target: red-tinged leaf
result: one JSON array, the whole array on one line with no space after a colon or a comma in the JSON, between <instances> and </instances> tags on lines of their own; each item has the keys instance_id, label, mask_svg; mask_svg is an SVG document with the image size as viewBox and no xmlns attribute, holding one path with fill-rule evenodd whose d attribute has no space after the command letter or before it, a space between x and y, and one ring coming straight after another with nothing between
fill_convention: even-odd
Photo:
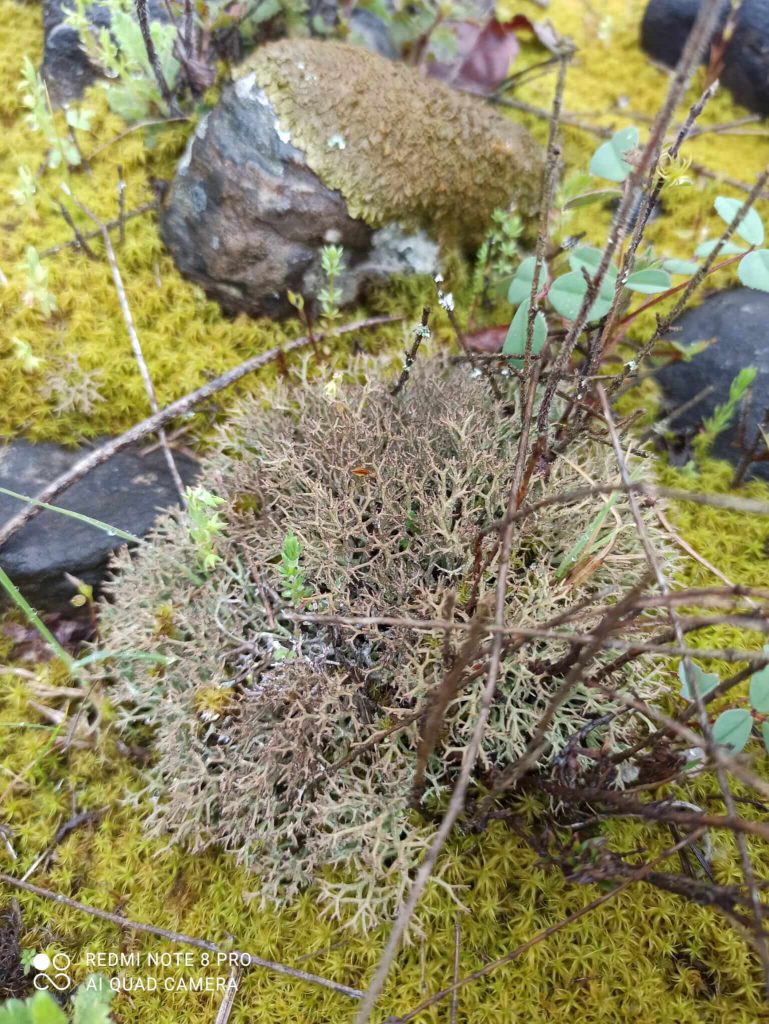
<instances>
[{"instance_id":1,"label":"red-tinged leaf","mask_svg":"<svg viewBox=\"0 0 769 1024\"><path fill-rule=\"evenodd\" d=\"M454 33L457 47L457 56L449 63L433 62L427 66L431 76L438 78L459 89L485 95L490 94L502 84L508 75L510 67L520 50L515 30L510 23L502 23L494 19L483 25L468 21L450 22L445 25Z\"/></svg>"},{"instance_id":2,"label":"red-tinged leaf","mask_svg":"<svg viewBox=\"0 0 769 1024\"><path fill-rule=\"evenodd\" d=\"M493 354L501 352L508 330L508 325L502 325L502 326L483 328L466 335L466 340L470 349L474 351Z\"/></svg>"}]
</instances>

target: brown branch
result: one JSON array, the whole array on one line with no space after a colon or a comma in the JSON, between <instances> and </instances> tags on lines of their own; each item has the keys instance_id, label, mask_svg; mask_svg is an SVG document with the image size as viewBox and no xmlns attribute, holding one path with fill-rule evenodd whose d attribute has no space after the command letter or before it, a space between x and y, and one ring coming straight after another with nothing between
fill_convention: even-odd
<instances>
[{"instance_id":1,"label":"brown branch","mask_svg":"<svg viewBox=\"0 0 769 1024\"><path fill-rule=\"evenodd\" d=\"M118 264L109 233L104 224L86 205L78 201L67 187L67 192L78 207L97 227L101 233L107 258L124 322L150 405L153 415L158 415L159 409L152 380L144 356ZM160 427L157 434L170 475L179 496L182 506L186 506L185 487L177 467L166 436L165 429ZM124 217L122 189L119 184L120 206L120 228L122 242ZM119 183L123 182L119 174Z\"/></svg>"},{"instance_id":2,"label":"brown branch","mask_svg":"<svg viewBox=\"0 0 769 1024\"><path fill-rule=\"evenodd\" d=\"M41 259L50 257L68 248L80 248L83 241L90 240L101 236L101 229L97 228L89 232L81 233L81 238L63 242L43 250L39 254ZM138 207L126 213L122 218L123 225L128 221L158 209L158 200L153 200ZM110 221L106 222L104 226L110 231L121 228L121 218Z\"/></svg>"},{"instance_id":3,"label":"brown branch","mask_svg":"<svg viewBox=\"0 0 769 1024\"><path fill-rule=\"evenodd\" d=\"M683 656L684 671L690 691L694 696L699 723L703 737L702 747L715 761L715 772L728 815L736 818L736 807L729 783L727 769L717 757L719 747L714 741L705 703L696 682L690 656ZM756 926L755 938L763 972L765 991L769 997L769 947L763 934L760 902L753 869L745 837L742 833L735 832L734 836L739 854L746 885L749 893ZM660 589L664 593L669 592L669 585L647 531L635 494L630 494L628 500L649 564L653 571ZM605 390L599 383L597 390L615 452L622 479L626 484L630 482L624 455L615 426ZM672 605L667 611L679 645L684 646L683 630Z\"/></svg>"},{"instance_id":4,"label":"brown branch","mask_svg":"<svg viewBox=\"0 0 769 1024\"><path fill-rule=\"evenodd\" d=\"M573 49L569 49L559 55L559 71L549 123L542 192L542 204L535 250L535 264L529 298L524 354L524 373L527 379L530 374L533 338L535 321L539 308L540 279L544 265L549 235L549 224L561 153L558 142L567 68L573 54Z\"/></svg>"},{"instance_id":5,"label":"brown branch","mask_svg":"<svg viewBox=\"0 0 769 1024\"><path fill-rule=\"evenodd\" d=\"M717 24L721 8L719 0L708 0L700 8L675 72L664 103L656 118L648 141L625 183L625 190L615 215L597 268L585 293L577 317L573 320L556 359L555 369L560 372L564 371L571 358L580 336L587 324L591 306L603 283L615 252L619 249L627 233L636 191L652 167L656 165L663 140L678 105L686 90ZM541 450L547 449L550 411L557 382L554 378L548 381L538 414L538 430Z\"/></svg>"},{"instance_id":6,"label":"brown branch","mask_svg":"<svg viewBox=\"0 0 769 1024\"><path fill-rule=\"evenodd\" d=\"M658 654L668 657L682 657L688 655L705 659L718 659L728 662L747 661L756 666L762 666L767 657L760 652L727 648L697 648L680 645L671 645L635 640L608 637L603 640L604 648L632 652L634 656L647 653ZM290 621L319 623L353 628L386 626L428 631L464 630L468 628L467 624L434 619L424 619L390 616L341 616L281 611L280 616ZM542 627L529 627L499 626L491 622L487 627L487 631L495 636L554 640L577 645L586 645L595 641L595 633L568 633ZM702 629L702 619L696 619L696 629Z\"/></svg>"},{"instance_id":7,"label":"brown branch","mask_svg":"<svg viewBox=\"0 0 769 1024\"><path fill-rule=\"evenodd\" d=\"M428 760L437 745L443 727L445 712L449 705L463 688L463 677L467 669L475 659L487 628L489 608L482 602L469 626L467 636L453 664L436 687L429 692L426 698L425 707L422 711L423 719L412 791L412 802L417 806L421 800Z\"/></svg>"},{"instance_id":8,"label":"brown branch","mask_svg":"<svg viewBox=\"0 0 769 1024\"><path fill-rule=\"evenodd\" d=\"M478 814L481 819L487 814L493 803L505 792L514 787L527 771L532 768L547 746L546 736L557 711L570 697L574 689L583 678L587 666L591 660L602 648L611 631L622 625L651 579L651 574L647 573L638 582L616 605L609 609L595 631L593 641L583 646L578 658L538 719L537 724L521 756L515 759L498 775L490 792L481 803Z\"/></svg>"},{"instance_id":9,"label":"brown branch","mask_svg":"<svg viewBox=\"0 0 769 1024\"><path fill-rule=\"evenodd\" d=\"M421 322L414 331L414 340L411 349L404 353L404 364L400 375L390 393L393 398L399 395L407 383L419 349L424 339L430 335L428 324L430 313L430 307L423 307Z\"/></svg>"},{"instance_id":10,"label":"brown branch","mask_svg":"<svg viewBox=\"0 0 769 1024\"><path fill-rule=\"evenodd\" d=\"M135 0L135 7L138 21L148 59L158 86L161 95L171 115L178 117L181 113L177 103L165 78L152 37L148 14L147 0Z\"/></svg>"}]
</instances>

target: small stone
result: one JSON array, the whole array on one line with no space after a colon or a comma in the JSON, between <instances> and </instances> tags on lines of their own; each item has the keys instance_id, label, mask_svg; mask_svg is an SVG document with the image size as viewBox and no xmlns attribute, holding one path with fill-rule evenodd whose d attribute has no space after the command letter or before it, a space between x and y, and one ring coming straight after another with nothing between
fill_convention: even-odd
<instances>
[{"instance_id":1,"label":"small stone","mask_svg":"<svg viewBox=\"0 0 769 1024\"><path fill-rule=\"evenodd\" d=\"M50 610L66 607L76 591L66 577L68 573L97 588L104 578L110 553L127 542L91 525L53 511L43 510L0 549L0 565L34 608ZM159 450L143 456L134 448L121 451L86 475L53 503L102 521L137 536L147 534L160 511L179 503L178 494L169 473L163 453ZM24 440L17 440L0 449L0 486L33 497L83 456L84 452L48 443L33 444ZM190 485L198 473L198 462L174 452L175 462L184 482ZM23 502L0 493L0 526L23 509Z\"/></svg>"},{"instance_id":2,"label":"small stone","mask_svg":"<svg viewBox=\"0 0 769 1024\"><path fill-rule=\"evenodd\" d=\"M745 423L747 438L751 442L755 438L758 424L769 406L769 294L748 288L737 288L712 294L699 306L686 312L675 325L679 329L668 336L681 345L715 338L715 343L686 362L676 362L659 370L657 376L664 391L667 411L674 411L710 384L714 389L710 395L673 421L669 429L681 438L692 435L717 406L727 400L731 382L743 368L754 366L757 371L750 407ZM737 466L742 452L735 446L738 416L715 443L712 454ZM749 474L769 480L769 462L753 463Z\"/></svg>"},{"instance_id":3,"label":"small stone","mask_svg":"<svg viewBox=\"0 0 769 1024\"><path fill-rule=\"evenodd\" d=\"M724 53L724 67L720 77L721 84L731 91L736 101L749 109L762 114L769 114L769 0L744 0L739 6L734 31ZM703 0L650 0L646 8L641 27L641 44L652 58L670 67L676 66ZM728 0L722 0L721 27L725 21L731 5Z\"/></svg>"}]
</instances>

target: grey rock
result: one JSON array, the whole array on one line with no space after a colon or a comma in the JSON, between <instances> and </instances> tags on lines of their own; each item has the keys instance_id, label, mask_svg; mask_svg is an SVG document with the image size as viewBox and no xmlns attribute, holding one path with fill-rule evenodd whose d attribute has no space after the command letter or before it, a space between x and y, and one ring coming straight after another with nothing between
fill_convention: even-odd
<instances>
[{"instance_id":1,"label":"grey rock","mask_svg":"<svg viewBox=\"0 0 769 1024\"><path fill-rule=\"evenodd\" d=\"M713 385L715 391L671 424L671 430L682 437L692 435L717 406L727 399L731 382L741 369L752 365L758 370L746 424L746 436L751 440L755 437L758 424L769 406L769 294L746 288L737 288L712 294L699 306L686 312L674 326L680 329L669 335L677 342L685 344L715 338L717 342L688 362L679 362L663 368L656 374L663 388L667 410L672 410L684 404L708 385ZM741 452L735 445L738 427L736 422L716 440L713 454L737 466ZM752 475L769 480L769 462L753 464Z\"/></svg>"},{"instance_id":2,"label":"grey rock","mask_svg":"<svg viewBox=\"0 0 769 1024\"><path fill-rule=\"evenodd\" d=\"M88 86L101 77L101 72L90 60L82 47L79 34L63 22L72 0L43 0L44 50L41 71L54 104L60 106L78 100ZM110 16L106 5L96 2L88 7L88 19L96 31L110 27ZM148 10L151 21L168 22L169 16L163 0L148 0Z\"/></svg>"},{"instance_id":3,"label":"grey rock","mask_svg":"<svg viewBox=\"0 0 769 1024\"><path fill-rule=\"evenodd\" d=\"M0 565L32 605L41 609L54 609L66 606L75 591L64 575L69 573L97 587L104 577L110 552L126 542L84 522L44 509L37 517L25 526L0 549ZM87 515L139 536L146 534L156 520L159 511L178 503L178 497L161 451L142 456L136 449L126 449L93 470L64 493L55 504ZM0 486L33 497L81 457L83 452L48 443L36 444L17 439L0 450ZM175 461L185 483L191 483L197 474L198 463L175 452ZM22 503L0 493L0 525L20 511Z\"/></svg>"},{"instance_id":4,"label":"grey rock","mask_svg":"<svg viewBox=\"0 0 769 1024\"><path fill-rule=\"evenodd\" d=\"M769 113L769 0L743 0L739 7L734 31L725 51L721 84L730 90L737 101L751 110L763 114ZM650 0L645 11L641 28L641 45L651 57L672 68L678 60L703 0ZM721 26L726 19L730 5L729 0L723 0Z\"/></svg>"},{"instance_id":5,"label":"grey rock","mask_svg":"<svg viewBox=\"0 0 769 1024\"><path fill-rule=\"evenodd\" d=\"M277 317L293 312L286 295L288 289L303 295L316 295L324 279L319 256L324 244L338 244L344 247L346 270L340 282L343 303L354 300L365 282L390 273L431 272L437 267L438 249L425 235L406 235L395 227L378 231L349 216L342 194L325 186L308 166L304 154L292 145L253 72L225 90L219 103L199 125L178 168L161 221L161 233L181 272L199 285L228 312Z\"/></svg>"}]
</instances>

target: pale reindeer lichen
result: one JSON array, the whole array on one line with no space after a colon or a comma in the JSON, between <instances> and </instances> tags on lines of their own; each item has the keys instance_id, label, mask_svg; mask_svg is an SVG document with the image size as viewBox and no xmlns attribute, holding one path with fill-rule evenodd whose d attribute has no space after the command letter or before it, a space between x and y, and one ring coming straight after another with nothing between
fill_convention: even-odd
<instances>
[{"instance_id":1,"label":"pale reindeer lichen","mask_svg":"<svg viewBox=\"0 0 769 1024\"><path fill-rule=\"evenodd\" d=\"M338 766L352 748L418 706L445 671L442 634L403 627L354 628L291 620L284 612L440 619L451 591L458 621L467 621L474 569L473 541L479 529L504 513L521 422L465 368L418 362L403 392L394 400L381 373L354 364L344 385L307 380L296 390L285 386L245 403L222 432L203 472L203 486L225 499L218 512L228 525L215 541L219 564L202 580L185 513L169 514L136 555L121 554L102 612L103 643L173 658L165 667L142 660L120 661L116 691L127 727L151 728L156 755L148 776L153 805L150 828L198 849L216 843L259 872L265 898L287 900L314 881L328 910L364 928L393 911L434 828L429 817L446 797L477 716L485 672L471 676L449 709L443 737L427 765L422 817L409 806L418 737L418 722ZM606 500L598 496L568 507L552 506L527 519L513 550L506 620L517 627L536 626L592 594L609 603L640 578L644 565L639 538L623 498L615 503L605 521L596 518ZM505 658L475 780L482 784L519 755L564 674L547 672L570 649L566 641L540 640ZM588 440L555 462L531 487L531 499L612 477L612 451ZM548 733L549 750L541 759L542 771L581 726L611 709L601 692L581 685L559 710ZM612 676L649 697L657 686L654 669L634 663ZM284 545L287 537L303 580L296 603L286 603ZM603 523L572 568L566 560L593 521ZM587 607L572 625L583 634L598 622L599 614ZM479 599L495 591L495 563L482 572ZM596 731L603 743L616 743L622 719Z\"/></svg>"}]
</instances>

